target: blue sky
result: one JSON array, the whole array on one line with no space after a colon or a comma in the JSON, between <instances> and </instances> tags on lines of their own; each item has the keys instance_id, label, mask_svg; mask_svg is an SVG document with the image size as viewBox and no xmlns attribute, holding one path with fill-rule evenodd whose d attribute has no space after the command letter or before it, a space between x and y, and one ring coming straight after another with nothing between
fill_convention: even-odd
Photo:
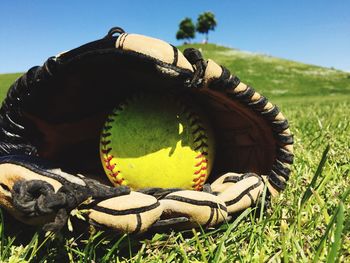
<instances>
[{"instance_id":1,"label":"blue sky","mask_svg":"<svg viewBox=\"0 0 350 263\"><path fill-rule=\"evenodd\" d=\"M350 1L326 0L262 1L224 0L220 1L194 0L163 1L147 0L110 1L74 0L47 1L37 0L28 1L8 0L0 0L0 73L13 72L22 72L35 65L41 65L48 57L104 36L111 26L121 26L129 33L138 33L160 38L176 45L181 44L175 37L179 22L185 17L190 17L195 21L200 13L211 10L216 16L218 25L215 31L209 34L209 41L215 43L248 51L257 52L302 62L341 69L350 72ZM195 41L200 42L204 37L197 34Z\"/></svg>"}]
</instances>

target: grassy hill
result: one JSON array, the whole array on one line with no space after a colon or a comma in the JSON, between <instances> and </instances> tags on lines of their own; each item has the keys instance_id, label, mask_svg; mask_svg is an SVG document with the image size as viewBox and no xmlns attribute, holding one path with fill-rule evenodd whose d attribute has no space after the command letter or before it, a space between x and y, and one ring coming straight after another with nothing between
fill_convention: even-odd
<instances>
[{"instance_id":1,"label":"grassy hill","mask_svg":"<svg viewBox=\"0 0 350 263\"><path fill-rule=\"evenodd\" d=\"M196 45L181 46L180 49L183 50L189 46L197 48L201 50L205 58L210 58L214 60L219 64L223 65L240 78L244 82L250 85L269 98L280 98L308 96L326 96L324 95L335 96L345 94L350 95L350 74L339 70L311 65L259 54L242 51L212 44L202 45L204 44L194 44Z\"/></svg>"},{"instance_id":2,"label":"grassy hill","mask_svg":"<svg viewBox=\"0 0 350 263\"><path fill-rule=\"evenodd\" d=\"M291 175L286 189L278 196L273 198L266 213L260 213L260 204L245 211L233 220L214 229L182 232L159 233L140 237L93 232L89 235L80 235L66 231L56 235L52 234L44 236L39 229L28 244L22 237L27 235L23 226L16 227L15 234L7 234L0 212L0 262L7 262L152 262L350 262L350 142L349 138L350 130L350 73L237 50L209 44L207 45L191 45L201 49L206 58L210 58L227 67L244 82L250 85L278 105L289 121L295 142L295 159ZM3 98L9 86L20 74L2 74L0 78L0 101Z\"/></svg>"}]
</instances>

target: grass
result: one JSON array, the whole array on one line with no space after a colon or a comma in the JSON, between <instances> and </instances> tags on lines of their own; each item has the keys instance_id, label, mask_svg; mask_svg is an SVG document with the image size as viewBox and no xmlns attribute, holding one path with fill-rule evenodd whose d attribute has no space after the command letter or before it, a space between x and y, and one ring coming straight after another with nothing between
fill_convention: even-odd
<instances>
[{"instance_id":1,"label":"grass","mask_svg":"<svg viewBox=\"0 0 350 263\"><path fill-rule=\"evenodd\" d=\"M201 46L204 54L227 66L246 82L250 83L279 106L290 121L291 129L295 136L295 161L287 189L274 199L265 212L260 205L244 211L232 221L217 228L204 231L200 229L181 232L155 233L139 237L124 235L118 236L106 233L82 231L74 235L67 230L56 235L43 233L34 228L29 232L35 234L27 240L21 237L27 236L18 226L14 234L9 232L8 220L1 220L0 229L0 262L54 261L95 262L323 262L350 262L350 196L350 151L350 126L349 73L258 55L240 52L212 45ZM0 91L6 90L3 80L4 75L0 75ZM11 76L5 75L5 81L10 82ZM19 75L12 75L13 79Z\"/></svg>"},{"instance_id":2,"label":"grass","mask_svg":"<svg viewBox=\"0 0 350 263\"><path fill-rule=\"evenodd\" d=\"M1 102L6 95L7 91L10 86L14 81L15 80L23 74L20 73L12 73L8 74L1 74L0 77L0 100Z\"/></svg>"}]
</instances>

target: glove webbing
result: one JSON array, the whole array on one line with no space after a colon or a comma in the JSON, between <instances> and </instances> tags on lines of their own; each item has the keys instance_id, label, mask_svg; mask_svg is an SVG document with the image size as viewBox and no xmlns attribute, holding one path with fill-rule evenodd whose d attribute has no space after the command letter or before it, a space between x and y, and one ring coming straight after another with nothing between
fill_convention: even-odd
<instances>
[{"instance_id":1,"label":"glove webbing","mask_svg":"<svg viewBox=\"0 0 350 263\"><path fill-rule=\"evenodd\" d=\"M47 182L41 180L19 181L15 183L12 190L13 204L19 211L29 217L33 217L53 214L55 217L55 221L47 224L44 226L44 230L56 231L62 228L66 224L70 211L76 208L83 202L89 198L93 198L95 200L102 200L118 196L125 195L130 193L130 189L126 187L120 187L116 188L110 187L100 184L93 180L89 179L85 179L86 186L84 186L72 183L66 183L55 193L53 186Z\"/></svg>"}]
</instances>

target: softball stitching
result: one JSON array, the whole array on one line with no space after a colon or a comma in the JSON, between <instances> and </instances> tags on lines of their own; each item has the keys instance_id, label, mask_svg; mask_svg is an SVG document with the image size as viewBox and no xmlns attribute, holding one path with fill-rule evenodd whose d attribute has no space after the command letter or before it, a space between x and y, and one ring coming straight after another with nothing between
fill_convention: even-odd
<instances>
[{"instance_id":1,"label":"softball stitching","mask_svg":"<svg viewBox=\"0 0 350 263\"><path fill-rule=\"evenodd\" d=\"M208 175L208 158L207 160L208 152L208 138L206 134L206 130L203 126L201 121L197 114L194 113L190 108L186 106L188 104L180 101L182 109L182 113L186 117L190 124L190 128L194 138L195 151L201 152L195 157L195 165L196 170L194 171L192 185L193 190L201 190L206 179Z\"/></svg>"},{"instance_id":2,"label":"softball stitching","mask_svg":"<svg viewBox=\"0 0 350 263\"><path fill-rule=\"evenodd\" d=\"M118 185L126 184L125 180L122 176L121 172L118 168L116 163L115 162L116 158L111 154L110 153L112 149L111 144L110 146L111 141L110 138L111 134L110 131L112 127L112 121L113 123L115 117L124 109L125 105L122 105L117 108L113 110L112 114L108 115L101 135L101 143L100 141L101 146L102 160L104 162L105 168L109 171L108 176Z\"/></svg>"}]
</instances>

